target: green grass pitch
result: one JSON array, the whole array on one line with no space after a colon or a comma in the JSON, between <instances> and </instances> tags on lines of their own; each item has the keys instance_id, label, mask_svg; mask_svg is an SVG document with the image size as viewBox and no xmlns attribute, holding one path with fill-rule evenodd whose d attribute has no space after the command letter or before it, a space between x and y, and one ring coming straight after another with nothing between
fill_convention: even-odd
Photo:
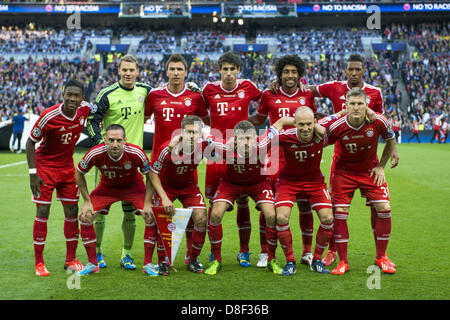
<instances>
[{"instance_id":1,"label":"green grass pitch","mask_svg":"<svg viewBox=\"0 0 450 320\"><path fill-rule=\"evenodd\" d=\"M63 232L63 214L61 204L54 200L51 209L44 258L51 276L46 278L35 277L32 229L35 213L35 206L30 200L31 196L25 154L0 153L0 280L1 286L0 299L84 300L101 299L199 300L216 299L256 300L347 299L449 299L450 278L448 274L450 235L450 145L406 144L398 145L400 164L396 169L385 169L391 195L392 217L392 232L388 250L390 257L397 265L397 273L393 275L380 274L378 288L370 289L368 283L376 284L373 273L367 273L368 267L374 264L375 247L370 225L370 212L357 192L353 200L348 222L350 231L349 254L350 271L343 276L321 275L313 273L306 266L298 265L297 274L290 277L276 276L266 270L255 267L259 250L258 214L251 201L252 229L250 248L252 267L244 268L238 266L236 259L239 246L235 212L226 213L224 220L223 271L215 276L188 273L183 263L185 243L181 245L175 264L178 272L171 272L171 276L151 278L141 273L144 253L143 244L144 221L138 216L133 256L137 267L137 271L126 271L119 267L122 239L121 223L122 217L120 204L114 204L107 220L103 248L108 267L97 274L81 278L78 287L74 277L64 271L65 243ZM294 253L299 262L301 255L301 237L298 220L298 209L294 208L290 222L294 242ZM332 148L327 148L323 157L322 170L328 180ZM206 265L209 255L209 242L207 238L199 261ZM80 239L78 249L78 257L83 264L87 262L85 250ZM204 191L205 164L199 167L200 188ZM77 150L74 161L79 161L86 150ZM277 248L278 261L285 262L282 250ZM93 174L88 174L88 181L91 191L93 186ZM319 225L315 216L315 231Z\"/></svg>"}]
</instances>

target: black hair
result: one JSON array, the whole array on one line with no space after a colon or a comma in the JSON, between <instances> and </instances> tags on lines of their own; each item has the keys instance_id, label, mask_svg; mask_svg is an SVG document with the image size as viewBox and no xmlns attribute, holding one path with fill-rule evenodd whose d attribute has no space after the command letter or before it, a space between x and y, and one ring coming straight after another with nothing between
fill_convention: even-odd
<instances>
[{"instance_id":1,"label":"black hair","mask_svg":"<svg viewBox=\"0 0 450 320\"><path fill-rule=\"evenodd\" d=\"M297 71L299 75L299 77L303 77L305 73L305 71L306 65L304 60L302 59L297 55L285 55L277 60L275 64L275 70L278 80L278 81L281 85L281 79L283 68L287 65L294 65L297 69Z\"/></svg>"},{"instance_id":2,"label":"black hair","mask_svg":"<svg viewBox=\"0 0 450 320\"><path fill-rule=\"evenodd\" d=\"M64 92L65 92L68 87L77 87L81 88L83 96L85 91L84 85L81 81L75 78L70 78L64 85L63 93Z\"/></svg>"},{"instance_id":3,"label":"black hair","mask_svg":"<svg viewBox=\"0 0 450 320\"><path fill-rule=\"evenodd\" d=\"M226 63L228 63L234 65L238 68L242 67L241 66L241 60L239 56L230 51L228 51L219 57L218 62L219 69L221 69L223 64Z\"/></svg>"},{"instance_id":4,"label":"black hair","mask_svg":"<svg viewBox=\"0 0 450 320\"><path fill-rule=\"evenodd\" d=\"M120 130L124 133L123 134L124 139L126 136L125 129L122 125L118 124L112 124L107 127L105 132L107 132L111 130Z\"/></svg>"}]
</instances>

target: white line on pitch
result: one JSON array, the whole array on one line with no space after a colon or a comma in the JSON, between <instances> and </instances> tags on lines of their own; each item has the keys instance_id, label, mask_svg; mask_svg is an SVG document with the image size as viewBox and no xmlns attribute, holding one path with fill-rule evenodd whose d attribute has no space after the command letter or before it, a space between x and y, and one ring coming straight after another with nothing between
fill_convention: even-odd
<instances>
[{"instance_id":1,"label":"white line on pitch","mask_svg":"<svg viewBox=\"0 0 450 320\"><path fill-rule=\"evenodd\" d=\"M18 162L9 164L3 165L0 166L0 170L1 168L5 168L7 167L19 165L27 163L27 161L22 161Z\"/></svg>"}]
</instances>

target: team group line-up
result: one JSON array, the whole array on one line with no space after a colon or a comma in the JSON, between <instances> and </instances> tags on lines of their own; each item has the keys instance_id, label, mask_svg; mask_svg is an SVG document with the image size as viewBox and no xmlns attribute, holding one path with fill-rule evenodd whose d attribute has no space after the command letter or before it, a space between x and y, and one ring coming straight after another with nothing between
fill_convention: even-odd
<instances>
[{"instance_id":1,"label":"team group line-up","mask_svg":"<svg viewBox=\"0 0 450 320\"><path fill-rule=\"evenodd\" d=\"M143 272L150 276L169 275L168 259L152 208L161 206L167 214L175 214L174 200L178 199L184 207L192 209L192 214L186 229L186 253L184 262L191 272L214 275L222 269L221 253L223 237L222 220L226 211L232 211L236 202L240 249L236 259L241 267L251 267L249 243L251 231L249 197L253 199L259 214L260 251L257 266L266 268L275 274L292 275L296 273L296 261L293 251L293 241L289 223L292 208L297 202L303 245L301 263L309 266L312 271L324 274L343 274L348 271L347 249L349 234L347 219L355 190L359 189L371 212L371 221L376 251L375 263L386 273L396 273L395 265L386 255L391 229L390 195L384 171L389 160L392 168L398 165L399 158L391 125L383 114L383 98L380 89L364 82L364 60L359 54L350 55L346 62L346 78L308 87L299 80L305 75L305 62L296 55L286 55L277 60L273 69L278 79L262 92L251 81L238 78L242 61L237 55L227 51L219 58L217 64L221 79L207 84L201 89L193 83L185 83L188 67L184 58L177 54L171 55L165 65L168 84L156 89L138 81L139 67L137 59L129 54L121 57L118 67L119 81L101 90L93 103L84 101L84 85L76 79L68 79L64 87L63 102L44 110L32 128L26 147L32 197L37 209L33 229L36 276L49 276L43 257L53 190L63 206L66 247L65 268L72 268L80 275L88 275L107 267L102 246L107 214L112 203L121 201L123 212L122 228L124 239L120 265L127 270L137 269L131 254L136 228L136 215L141 215L145 222ZM73 157L75 144L85 126L95 144L75 167ZM152 115L155 123L153 147L150 160L143 150L144 124ZM324 147L335 144L328 189L320 167ZM328 98L332 101L335 113L331 115L318 114L313 97ZM208 210L202 192L198 186L197 165L206 157L205 197L210 200ZM206 268L198 261L207 233L211 247L209 264ZM80 234L89 261L85 266L75 257ZM95 167L95 189L89 192L84 175ZM312 210L316 211L320 222L313 251L313 217ZM287 262L283 267L276 261L276 249L279 242ZM380 137L385 141L382 157L378 159L377 148ZM271 126L258 135L256 128L266 122L268 116ZM256 113L249 115L249 106L252 101L259 104ZM332 271L326 268L334 263L338 255L340 260ZM155 247L159 263L152 263ZM78 206L80 192L83 199L82 206Z\"/></svg>"}]
</instances>

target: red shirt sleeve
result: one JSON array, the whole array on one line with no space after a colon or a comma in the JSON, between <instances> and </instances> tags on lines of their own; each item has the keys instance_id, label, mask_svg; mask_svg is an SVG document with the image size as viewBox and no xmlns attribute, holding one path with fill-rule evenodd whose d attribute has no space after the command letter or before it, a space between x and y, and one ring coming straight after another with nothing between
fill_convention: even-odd
<instances>
[{"instance_id":1,"label":"red shirt sleeve","mask_svg":"<svg viewBox=\"0 0 450 320\"><path fill-rule=\"evenodd\" d=\"M335 81L332 81L317 85L316 84L316 89L320 96L321 97L325 97L329 98L331 96L331 92L335 89L334 85Z\"/></svg>"},{"instance_id":2,"label":"red shirt sleeve","mask_svg":"<svg viewBox=\"0 0 450 320\"><path fill-rule=\"evenodd\" d=\"M151 116L153 113L152 93L153 92L150 92L147 97L145 103L145 114L144 112L145 117L151 117Z\"/></svg>"},{"instance_id":3,"label":"red shirt sleeve","mask_svg":"<svg viewBox=\"0 0 450 320\"><path fill-rule=\"evenodd\" d=\"M269 91L267 90L265 90L262 94L260 103L258 109L256 110L256 114L259 116L267 118L269 114L269 100L270 102L269 95Z\"/></svg>"}]
</instances>

